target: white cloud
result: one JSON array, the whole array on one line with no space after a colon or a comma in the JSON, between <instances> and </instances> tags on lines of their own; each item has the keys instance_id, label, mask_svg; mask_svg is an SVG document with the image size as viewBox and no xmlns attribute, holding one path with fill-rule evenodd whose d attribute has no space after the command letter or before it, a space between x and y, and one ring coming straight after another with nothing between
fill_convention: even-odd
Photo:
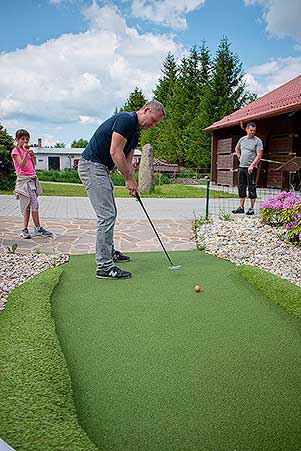
<instances>
[{"instance_id":1,"label":"white cloud","mask_svg":"<svg viewBox=\"0 0 301 451\"><path fill-rule=\"evenodd\" d=\"M149 97L160 75L162 62L168 51L177 53L177 46L170 35L139 34L135 29L128 27L124 19L120 16L116 7L110 6L98 7L95 3L84 11L89 26L87 31L79 34L66 34L39 45L29 45L23 49L0 54L0 117L5 126L19 120L19 127L27 125L34 129L38 123L41 130L47 124L80 124L84 125L96 123L104 119L124 103L130 92L137 86Z\"/></svg>"},{"instance_id":2,"label":"white cloud","mask_svg":"<svg viewBox=\"0 0 301 451\"><path fill-rule=\"evenodd\" d=\"M94 124L92 125L99 123L99 118L94 116L88 116L80 115L79 118L80 123L84 125L89 124Z\"/></svg>"},{"instance_id":3,"label":"white cloud","mask_svg":"<svg viewBox=\"0 0 301 451\"><path fill-rule=\"evenodd\" d=\"M280 58L261 65L248 68L245 78L247 82L249 89L255 92L260 96L278 87L301 74L301 57L287 57L285 58Z\"/></svg>"},{"instance_id":4,"label":"white cloud","mask_svg":"<svg viewBox=\"0 0 301 451\"><path fill-rule=\"evenodd\" d=\"M301 44L297 43L296 43L294 47L295 50L300 51L301 51Z\"/></svg>"},{"instance_id":5,"label":"white cloud","mask_svg":"<svg viewBox=\"0 0 301 451\"><path fill-rule=\"evenodd\" d=\"M132 0L132 13L135 17L140 18L159 24L169 26L176 29L187 29L187 22L185 16L189 13L198 9L204 5L205 0Z\"/></svg>"},{"instance_id":6,"label":"white cloud","mask_svg":"<svg viewBox=\"0 0 301 451\"><path fill-rule=\"evenodd\" d=\"M266 29L271 35L279 37L290 36L297 40L301 40L301 28L300 24L301 10L301 1L299 0L244 0L244 3L248 6L259 4L264 10L264 19L266 23Z\"/></svg>"}]
</instances>

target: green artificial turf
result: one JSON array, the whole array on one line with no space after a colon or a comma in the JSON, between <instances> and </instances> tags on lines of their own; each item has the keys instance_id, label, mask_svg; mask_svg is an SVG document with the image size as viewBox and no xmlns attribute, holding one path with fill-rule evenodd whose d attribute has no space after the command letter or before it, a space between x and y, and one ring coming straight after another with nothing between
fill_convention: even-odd
<instances>
[{"instance_id":1,"label":"green artificial turf","mask_svg":"<svg viewBox=\"0 0 301 451\"><path fill-rule=\"evenodd\" d=\"M122 267L134 272L134 278L126 280L99 280L95 278L94 256L74 256L65 267L61 279L54 292L52 301L55 323L71 376L79 420L91 439L102 450L113 451L299 451L301 441L300 413L301 385L300 320L289 315L264 294L264 286L268 278L260 284L257 277L247 280L232 263L197 251L171 253L173 262L184 266L178 271L170 271L163 253L132 254L132 261ZM285 281L287 298L291 296L291 284ZM193 290L197 283L203 290L198 294Z\"/></svg>"},{"instance_id":2,"label":"green artificial turf","mask_svg":"<svg viewBox=\"0 0 301 451\"><path fill-rule=\"evenodd\" d=\"M62 269L59 267L45 272L15 289L10 295L5 311L0 316L0 437L16 450L29 451L98 451L79 425L73 399L69 372L57 338L51 313L50 296L54 287L58 282Z\"/></svg>"},{"instance_id":3,"label":"green artificial turf","mask_svg":"<svg viewBox=\"0 0 301 451\"><path fill-rule=\"evenodd\" d=\"M258 291L265 295L272 302L279 305L283 308L290 314L297 318L301 319L301 288L288 282L272 274L264 271L259 268L247 265L242 265L237 268L240 274L248 281L256 287Z\"/></svg>"}]
</instances>

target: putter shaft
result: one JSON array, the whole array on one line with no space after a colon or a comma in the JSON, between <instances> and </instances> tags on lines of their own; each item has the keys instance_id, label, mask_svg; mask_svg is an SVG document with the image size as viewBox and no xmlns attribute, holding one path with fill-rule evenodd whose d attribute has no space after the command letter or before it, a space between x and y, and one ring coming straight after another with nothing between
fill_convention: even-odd
<instances>
[{"instance_id":1,"label":"putter shaft","mask_svg":"<svg viewBox=\"0 0 301 451\"><path fill-rule=\"evenodd\" d=\"M149 221L158 239L171 266L174 267L174 266L171 260L160 237L151 220L143 204L139 194L137 192L136 195L135 195Z\"/></svg>"}]
</instances>

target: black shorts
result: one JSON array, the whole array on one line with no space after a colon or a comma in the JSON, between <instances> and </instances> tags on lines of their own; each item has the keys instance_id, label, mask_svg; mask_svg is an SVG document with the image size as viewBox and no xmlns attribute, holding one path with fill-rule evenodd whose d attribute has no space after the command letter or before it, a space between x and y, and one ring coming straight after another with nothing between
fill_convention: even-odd
<instances>
[{"instance_id":1,"label":"black shorts","mask_svg":"<svg viewBox=\"0 0 301 451\"><path fill-rule=\"evenodd\" d=\"M256 182L257 168L254 168L251 174L248 173L248 168L239 168L238 177L238 189L239 197L242 198L246 198L246 192L248 187L248 197L251 199L255 199L257 198L256 187Z\"/></svg>"}]
</instances>

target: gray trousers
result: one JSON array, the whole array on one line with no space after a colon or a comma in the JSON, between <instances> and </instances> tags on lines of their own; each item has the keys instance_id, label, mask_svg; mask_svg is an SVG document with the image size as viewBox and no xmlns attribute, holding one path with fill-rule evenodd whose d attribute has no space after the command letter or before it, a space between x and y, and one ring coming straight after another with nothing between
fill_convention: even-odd
<instances>
[{"instance_id":1,"label":"gray trousers","mask_svg":"<svg viewBox=\"0 0 301 451\"><path fill-rule=\"evenodd\" d=\"M78 167L79 176L88 193L89 199L97 217L96 244L96 265L105 269L109 269L115 266L112 258L113 248L113 233L117 214L117 210L113 194L113 185L107 167L100 163L80 159Z\"/></svg>"}]
</instances>

